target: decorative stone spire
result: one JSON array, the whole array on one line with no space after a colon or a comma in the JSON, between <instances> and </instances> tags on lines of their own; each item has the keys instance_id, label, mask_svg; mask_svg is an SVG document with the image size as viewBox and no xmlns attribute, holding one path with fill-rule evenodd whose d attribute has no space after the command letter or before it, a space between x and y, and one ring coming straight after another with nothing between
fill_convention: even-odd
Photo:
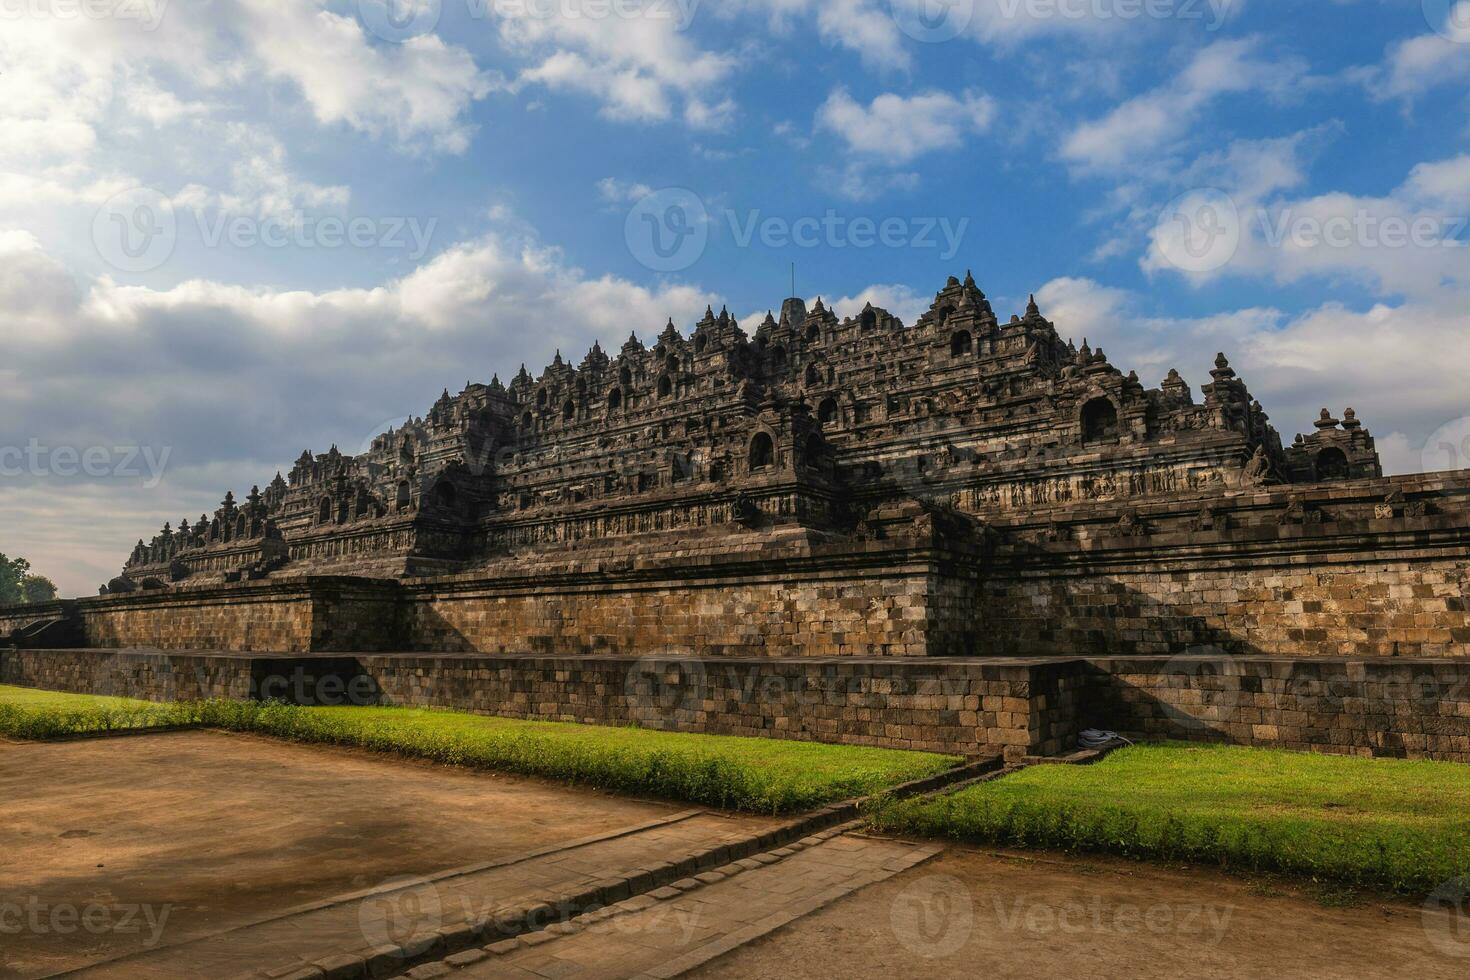
<instances>
[{"instance_id":1,"label":"decorative stone spire","mask_svg":"<svg viewBox=\"0 0 1470 980\"><path fill-rule=\"evenodd\" d=\"M1027 319L1039 319L1041 315L1034 293L1030 295L1026 309L1025 315Z\"/></svg>"},{"instance_id":2,"label":"decorative stone spire","mask_svg":"<svg viewBox=\"0 0 1470 980\"><path fill-rule=\"evenodd\" d=\"M1345 408L1342 424L1343 428L1350 431L1360 429L1363 423L1357 418L1355 410L1351 407Z\"/></svg>"},{"instance_id":3,"label":"decorative stone spire","mask_svg":"<svg viewBox=\"0 0 1470 980\"><path fill-rule=\"evenodd\" d=\"M1315 428L1319 430L1334 429L1339 425L1339 421L1333 417L1328 409L1324 407L1320 411L1319 418L1314 423Z\"/></svg>"}]
</instances>

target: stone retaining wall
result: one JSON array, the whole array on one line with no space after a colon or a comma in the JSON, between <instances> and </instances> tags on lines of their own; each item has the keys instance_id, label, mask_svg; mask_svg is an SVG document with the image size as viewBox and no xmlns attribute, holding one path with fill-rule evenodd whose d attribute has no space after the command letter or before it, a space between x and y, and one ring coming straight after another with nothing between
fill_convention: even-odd
<instances>
[{"instance_id":1,"label":"stone retaining wall","mask_svg":"<svg viewBox=\"0 0 1470 980\"><path fill-rule=\"evenodd\" d=\"M512 717L974 754L1000 750L1010 757L1068 752L1082 727L1113 729L1137 738L1186 739L1326 752L1470 762L1470 662L1459 660L1352 660L1325 658L1131 658L1076 660L986 660L871 658L722 658L528 657L404 653L327 657L94 650L0 650L0 683L158 700L270 696L305 704L386 704L445 708Z\"/></svg>"},{"instance_id":2,"label":"stone retaining wall","mask_svg":"<svg viewBox=\"0 0 1470 980\"><path fill-rule=\"evenodd\" d=\"M1228 659L1175 658L1089 661L1090 681L1086 690L1091 712L1079 724L1105 726L1142 737L1215 741L1345 754L1438 759L1470 763L1470 664L1459 660Z\"/></svg>"},{"instance_id":3,"label":"stone retaining wall","mask_svg":"<svg viewBox=\"0 0 1470 980\"><path fill-rule=\"evenodd\" d=\"M1260 493L1214 513L1214 528L1188 528L1177 521L1184 505L1138 515L1131 532L1062 531L1060 541L1045 540L1038 524L1009 526L985 571L975 617L984 626L974 653L982 655L1075 656L1173 655L1179 653L1309 657L1470 657L1470 532L1461 513L1371 519L1353 516L1355 502L1344 503L1337 520L1283 527L1256 514L1272 496Z\"/></svg>"}]
</instances>

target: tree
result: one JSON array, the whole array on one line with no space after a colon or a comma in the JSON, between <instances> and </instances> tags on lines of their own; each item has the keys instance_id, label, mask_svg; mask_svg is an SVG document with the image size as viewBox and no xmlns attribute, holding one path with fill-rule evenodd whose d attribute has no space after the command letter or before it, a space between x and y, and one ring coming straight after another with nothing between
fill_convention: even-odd
<instances>
[{"instance_id":1,"label":"tree","mask_svg":"<svg viewBox=\"0 0 1470 980\"><path fill-rule=\"evenodd\" d=\"M26 575L22 580L21 586L25 603L39 603L46 602L56 599L58 591L54 582L47 577L36 575Z\"/></svg>"},{"instance_id":2,"label":"tree","mask_svg":"<svg viewBox=\"0 0 1470 980\"><path fill-rule=\"evenodd\" d=\"M30 569L29 562L24 559L9 559L0 552L0 604L16 604L26 601L22 585L23 580Z\"/></svg>"},{"instance_id":3,"label":"tree","mask_svg":"<svg viewBox=\"0 0 1470 980\"><path fill-rule=\"evenodd\" d=\"M57 588L51 580L43 576L29 574L31 566L27 560L22 558L10 559L0 553L0 605L34 603L49 601L56 598Z\"/></svg>"}]
</instances>

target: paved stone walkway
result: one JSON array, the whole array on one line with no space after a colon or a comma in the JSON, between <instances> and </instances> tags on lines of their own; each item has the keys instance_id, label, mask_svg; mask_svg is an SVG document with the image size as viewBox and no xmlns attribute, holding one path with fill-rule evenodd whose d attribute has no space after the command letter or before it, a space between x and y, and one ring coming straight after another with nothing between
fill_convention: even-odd
<instances>
[{"instance_id":1,"label":"paved stone walkway","mask_svg":"<svg viewBox=\"0 0 1470 980\"><path fill-rule=\"evenodd\" d=\"M747 817L734 818L693 810L637 827L424 878L406 878L370 891L340 896L238 928L85 968L69 975L90 978L147 978L151 980L196 980L200 977L285 977L301 971L303 976L324 976L308 964L367 955L392 945L431 940L438 934L490 916L507 907L526 906L584 890L598 882L630 877L643 870L743 838L779 822ZM389 963L380 963L376 973L388 972Z\"/></svg>"},{"instance_id":2,"label":"paved stone walkway","mask_svg":"<svg viewBox=\"0 0 1470 980\"><path fill-rule=\"evenodd\" d=\"M408 971L409 980L449 977L459 980L618 980L631 977L649 980L677 977L866 886L892 877L939 853L943 846L886 840L827 831L789 846L748 858L530 934L461 953Z\"/></svg>"}]
</instances>

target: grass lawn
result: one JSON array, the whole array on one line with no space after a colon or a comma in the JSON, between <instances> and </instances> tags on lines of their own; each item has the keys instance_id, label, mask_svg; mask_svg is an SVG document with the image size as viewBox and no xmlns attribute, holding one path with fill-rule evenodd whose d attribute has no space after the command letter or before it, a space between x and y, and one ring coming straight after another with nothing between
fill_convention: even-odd
<instances>
[{"instance_id":1,"label":"grass lawn","mask_svg":"<svg viewBox=\"0 0 1470 980\"><path fill-rule=\"evenodd\" d=\"M1167 744L1127 747L1090 766L1041 765L943 797L890 804L872 816L881 829L1011 845L1048 847L1210 863L1229 868L1281 872L1351 885L1422 894L1450 879L1470 873L1470 766L1453 763L1331 756L1229 746Z\"/></svg>"},{"instance_id":2,"label":"grass lawn","mask_svg":"<svg viewBox=\"0 0 1470 980\"><path fill-rule=\"evenodd\" d=\"M478 768L546 777L613 790L762 813L787 813L874 792L959 765L959 757L902 751L771 739L730 737L499 718L436 710L366 707L306 708L254 702L212 701L160 705L0 686L0 734L34 738L157 724L194 723L309 742L355 746Z\"/></svg>"},{"instance_id":3,"label":"grass lawn","mask_svg":"<svg viewBox=\"0 0 1470 980\"><path fill-rule=\"evenodd\" d=\"M18 738L39 739L130 729L170 726L195 722L195 712L189 705L157 703L126 698L76 694L0 685L0 735Z\"/></svg>"}]
</instances>

